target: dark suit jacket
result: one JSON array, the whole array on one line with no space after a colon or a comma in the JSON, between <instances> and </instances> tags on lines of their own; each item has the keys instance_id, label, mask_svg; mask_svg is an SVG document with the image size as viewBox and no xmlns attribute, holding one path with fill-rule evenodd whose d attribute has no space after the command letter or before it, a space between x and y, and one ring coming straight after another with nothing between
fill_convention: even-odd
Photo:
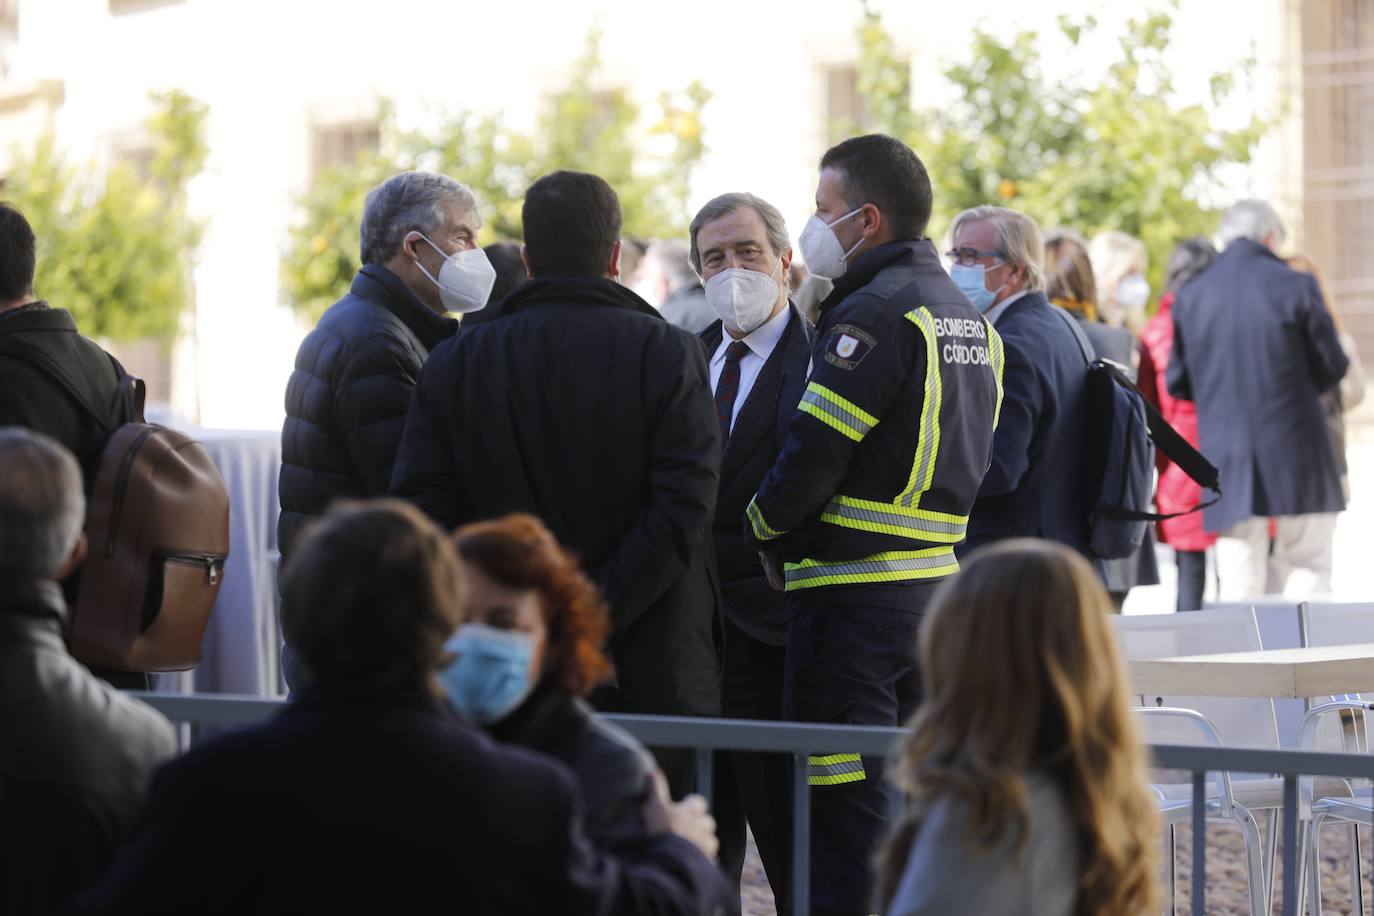
<instances>
[{"instance_id":1,"label":"dark suit jacket","mask_svg":"<svg viewBox=\"0 0 1374 916\"><path fill-rule=\"evenodd\" d=\"M1201 451L1219 468L1223 499L1203 512L1206 529L1218 533L1247 518L1341 511L1344 507L1339 466L1320 400L1321 393L1338 385L1349 365L1314 276L1292 270L1261 244L1241 238L1231 243L1212 265L1180 289L1173 304L1174 342L1167 372L1169 394L1197 403Z\"/></svg>"},{"instance_id":2,"label":"dark suit jacket","mask_svg":"<svg viewBox=\"0 0 1374 916\"><path fill-rule=\"evenodd\" d=\"M804 390L815 329L790 303L791 318L739 411L722 455L721 473L713 531L720 578L723 612L750 637L770 645L785 645L786 629L782 593L771 588L763 574L758 554L745 546L742 523L747 507L784 444L791 419ZM722 340L722 325L718 320L700 334L708 363Z\"/></svg>"},{"instance_id":3,"label":"dark suit jacket","mask_svg":"<svg viewBox=\"0 0 1374 916\"><path fill-rule=\"evenodd\" d=\"M724 904L729 890L717 868L686 841L665 833L646 840L634 854L611 858L590 846L581 829L578 794L570 772L550 759L514 747L503 747L455 718L439 700L419 692L361 696L314 689L270 722L201 745L159 771L139 833L105 878L76 908L74 912L163 913L186 909L227 913L423 912L441 908L463 913L709 913Z\"/></svg>"},{"instance_id":4,"label":"dark suit jacket","mask_svg":"<svg viewBox=\"0 0 1374 916\"><path fill-rule=\"evenodd\" d=\"M1088 510L1082 488L1084 441L1086 422L1086 369L1084 356L1072 330L1042 293L1030 293L1011 305L994 323L1005 344L1004 397L995 437L993 459L972 512L968 539L961 553L985 543L1012 537L1046 538L1064 543L1086 554L1088 538Z\"/></svg>"},{"instance_id":5,"label":"dark suit jacket","mask_svg":"<svg viewBox=\"0 0 1374 916\"><path fill-rule=\"evenodd\" d=\"M398 451L392 494L411 500L446 528L519 511L535 514L574 552L604 591L612 612L611 648L620 692L606 704L617 711L710 715L719 713L719 671L712 627L717 613L717 588L709 534L718 483L720 432L699 340L667 322L633 293L608 279L558 275L532 279L507 297L501 319L479 325L436 348L421 374Z\"/></svg>"}]
</instances>

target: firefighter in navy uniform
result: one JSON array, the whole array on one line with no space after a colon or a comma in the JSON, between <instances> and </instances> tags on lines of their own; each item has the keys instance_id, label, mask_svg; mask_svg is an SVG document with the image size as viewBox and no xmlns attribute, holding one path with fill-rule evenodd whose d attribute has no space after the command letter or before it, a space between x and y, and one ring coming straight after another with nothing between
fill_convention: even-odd
<instances>
[{"instance_id":1,"label":"firefighter in navy uniform","mask_svg":"<svg viewBox=\"0 0 1374 916\"><path fill-rule=\"evenodd\" d=\"M799 240L809 271L835 280L834 292L822 303L811 373L782 451L746 512L746 535L759 550L776 588L785 580L788 625L783 716L794 721L896 726L905 721L920 698L915 656L918 623L935 586L958 569L953 547L964 539L970 510L989 464L1001 400L1003 353L1000 337L946 275L932 242L922 237L931 211L931 187L925 168L911 150L892 138L874 135L850 139L828 151L821 161L816 213ZM809 760L813 816L810 861L812 914L871 913L869 861L890 807L878 760L834 748Z\"/></svg>"}]
</instances>

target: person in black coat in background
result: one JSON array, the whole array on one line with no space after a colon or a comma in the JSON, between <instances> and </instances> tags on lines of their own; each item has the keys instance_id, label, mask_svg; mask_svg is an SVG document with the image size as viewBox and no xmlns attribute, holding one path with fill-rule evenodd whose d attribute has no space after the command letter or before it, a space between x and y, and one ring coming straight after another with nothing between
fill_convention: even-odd
<instances>
[{"instance_id":1,"label":"person in black coat in background","mask_svg":"<svg viewBox=\"0 0 1374 916\"><path fill-rule=\"evenodd\" d=\"M721 581L723 662L722 711L727 718L779 720L782 716L787 630L783 593L769 586L757 553L746 546L740 519L781 450L806 383L815 329L789 301L787 278L793 255L784 218L776 208L752 194L730 193L711 199L692 220L690 260L704 281L707 300L718 318L700 334L712 379L723 436L721 476L713 534ZM790 759L783 755L742 752L716 753L714 813L719 827L722 866L737 884L741 881L748 829L754 835L780 914L791 913L792 874Z\"/></svg>"},{"instance_id":2,"label":"person in black coat in background","mask_svg":"<svg viewBox=\"0 0 1374 916\"><path fill-rule=\"evenodd\" d=\"M101 876L134 826L155 769L177 752L175 729L161 714L98 681L69 653L63 639L64 603L59 581L84 558L88 545L82 529L85 513L81 473L71 452L47 435L13 426L0 426L0 661L0 913L43 914L55 912Z\"/></svg>"},{"instance_id":3,"label":"person in black coat in background","mask_svg":"<svg viewBox=\"0 0 1374 916\"><path fill-rule=\"evenodd\" d=\"M1275 517L1280 540L1307 521L1301 516L1342 511L1345 506L1339 463L1320 397L1344 378L1350 365L1315 277L1289 268L1274 252L1286 234L1278 214L1264 201L1242 200L1224 214L1219 235L1225 249L1209 267L1178 289L1173 305L1174 342L1167 370L1168 394L1197 404L1200 450L1219 470L1223 496L1204 511L1204 527L1219 536L1216 551L1220 600L1239 601L1265 593L1270 519Z\"/></svg>"},{"instance_id":4,"label":"person in black coat in background","mask_svg":"<svg viewBox=\"0 0 1374 916\"><path fill-rule=\"evenodd\" d=\"M446 176L408 171L391 178L367 194L360 233L361 267L348 294L329 308L302 342L286 390L279 495L278 539L283 568L290 557L301 529L337 499L385 496L412 391L430 349L457 332L459 324L444 313L482 309L496 275L475 241L481 221L472 192ZM288 687L295 687L296 668L289 640L283 651L283 669Z\"/></svg>"},{"instance_id":5,"label":"person in black coat in background","mask_svg":"<svg viewBox=\"0 0 1374 916\"><path fill-rule=\"evenodd\" d=\"M596 699L606 711L672 715L716 715L720 708L718 656L713 631L718 601L709 530L718 486L720 435L701 345L690 333L670 325L639 297L617 283L621 210L615 192L597 176L561 170L539 179L528 191L523 207L524 257L531 279L506 299L502 318L476 327L436 348L420 377L397 455L391 493L415 503L446 528L521 511L540 517L559 541L575 551L611 606L610 650L616 671L616 684ZM695 766L691 750L656 753L676 798L693 788Z\"/></svg>"},{"instance_id":6,"label":"person in black coat in background","mask_svg":"<svg viewBox=\"0 0 1374 916\"><path fill-rule=\"evenodd\" d=\"M449 656L448 640L463 616L462 565L443 533L406 504L382 501L337 508L304 534L283 579L285 627L300 655L304 684L300 698L272 721L202 744L158 772L139 831L105 878L73 907L76 913L168 912L189 907L222 912L415 912L445 909L476 913L713 913L730 908L729 889L718 870L689 840L661 831L613 857L592 847L582 830L578 791L570 773L554 761L517 748L501 747L454 716L439 694L434 675Z\"/></svg>"}]
</instances>

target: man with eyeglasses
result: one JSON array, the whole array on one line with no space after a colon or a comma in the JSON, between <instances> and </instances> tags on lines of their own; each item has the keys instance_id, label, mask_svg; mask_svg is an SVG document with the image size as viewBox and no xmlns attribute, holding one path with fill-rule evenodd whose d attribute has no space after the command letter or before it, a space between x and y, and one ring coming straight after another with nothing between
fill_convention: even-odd
<instances>
[{"instance_id":1,"label":"man with eyeglasses","mask_svg":"<svg viewBox=\"0 0 1374 916\"><path fill-rule=\"evenodd\" d=\"M832 294L821 303L812 366L779 455L745 512L747 541L762 551L773 586L783 589L786 629L782 716L792 721L895 726L906 720L919 700L919 677L914 660L917 629L932 590L958 569L953 547L963 540L971 507L991 456L1001 390L1002 345L996 332L950 281L926 232L933 200L926 168L909 148L891 137L872 135L847 140L827 152L820 163L815 213L798 240L809 271L835 281ZM812 812L809 907L792 900L795 911L822 916L854 916L871 912L869 854L886 821L890 803L880 760L834 746L809 757Z\"/></svg>"},{"instance_id":2,"label":"man with eyeglasses","mask_svg":"<svg viewBox=\"0 0 1374 916\"><path fill-rule=\"evenodd\" d=\"M1082 486L1086 408L1085 360L1069 321L1049 302L1044 292L1044 247L1042 233L1033 218L1009 209L984 205L957 215L952 227L951 278L997 330L1005 345L1004 401L995 437L992 464L984 478L971 514L968 538L960 554L986 543L1013 537L1044 538L1062 542L1087 555L1088 513Z\"/></svg>"}]
</instances>

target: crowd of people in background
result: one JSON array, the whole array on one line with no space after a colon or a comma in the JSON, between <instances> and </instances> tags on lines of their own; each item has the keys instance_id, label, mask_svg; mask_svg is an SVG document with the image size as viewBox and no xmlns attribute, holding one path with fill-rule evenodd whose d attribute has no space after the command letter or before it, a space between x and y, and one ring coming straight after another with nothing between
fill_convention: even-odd
<instances>
[{"instance_id":1,"label":"crowd of people in background","mask_svg":"<svg viewBox=\"0 0 1374 916\"><path fill-rule=\"evenodd\" d=\"M1124 913L1155 907L1158 831L1110 619L1132 587L1160 581L1151 538L1131 558L1104 560L1091 552L1085 354L1120 363L1173 426L1221 468L1222 500L1158 526L1179 567L1179 610L1201 607L1210 549L1223 598L1281 591L1300 569L1329 591L1334 520L1347 498L1339 419L1362 395L1363 376L1309 262L1279 258L1284 227L1267 203L1243 200L1224 214L1217 241L1180 239L1153 304L1144 245L1119 231L1086 239L1006 207L978 206L933 227L931 182L917 154L890 136L844 140L820 159L813 216L795 240L776 206L744 191L707 201L682 239L625 240L616 191L598 176L561 170L538 179L525 194L522 240L479 247L482 203L451 176L402 172L372 190L359 217L361 270L301 344L285 394L279 524L283 669L292 702L272 721L203 742L179 758L173 726L74 661L63 646L64 590L79 587L84 506L120 367L34 291L35 237L21 213L0 205L0 904L6 912L158 912L215 893L217 910L412 908L445 899L477 912L735 912L748 835L753 834L781 914L793 906L791 761L763 753L717 753L710 799L699 797L693 751L643 747L598 712L911 727L891 761L837 747L810 757L809 913ZM1157 506L1165 515L1198 507L1199 488L1161 457ZM905 812L893 822L893 791L905 793Z\"/></svg>"}]
</instances>

